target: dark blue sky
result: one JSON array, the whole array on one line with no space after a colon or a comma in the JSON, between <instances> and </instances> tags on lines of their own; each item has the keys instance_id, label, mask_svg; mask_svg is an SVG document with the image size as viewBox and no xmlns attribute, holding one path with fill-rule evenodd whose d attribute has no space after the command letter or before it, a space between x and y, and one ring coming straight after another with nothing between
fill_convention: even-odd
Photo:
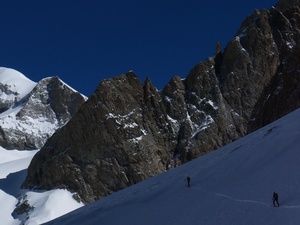
<instances>
[{"instance_id":1,"label":"dark blue sky","mask_svg":"<svg viewBox=\"0 0 300 225\"><path fill-rule=\"evenodd\" d=\"M45 77L58 76L68 84L80 92L88 96L93 93L100 81L133 70L144 83L147 75L158 89L163 88L174 74L184 78L196 63L214 55L217 41L221 41L223 48L236 33L244 18L252 13L254 9L269 8L277 3L277 0L250 0L246 2L238 0L218 0L212 1L190 0L90 0L86 1L82 0L6 0L0 2L0 23L1 27L0 40L0 66L16 69L32 80L36 82Z\"/></svg>"}]
</instances>

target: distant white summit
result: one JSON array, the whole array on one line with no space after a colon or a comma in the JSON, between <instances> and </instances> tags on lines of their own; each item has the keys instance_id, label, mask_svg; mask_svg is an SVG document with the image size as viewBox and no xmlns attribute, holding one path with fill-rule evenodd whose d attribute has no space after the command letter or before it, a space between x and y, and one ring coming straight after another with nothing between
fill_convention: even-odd
<instances>
[{"instance_id":1,"label":"distant white summit","mask_svg":"<svg viewBox=\"0 0 300 225\"><path fill-rule=\"evenodd\" d=\"M39 149L55 131L69 121L70 118L74 115L77 110L87 98L72 88L57 77L50 77L44 78L37 82L32 81L21 73L13 69L0 67L0 127L1 131L0 138L0 146L6 149Z\"/></svg>"},{"instance_id":2,"label":"distant white summit","mask_svg":"<svg viewBox=\"0 0 300 225\"><path fill-rule=\"evenodd\" d=\"M13 69L4 67L0 67L0 84L2 84L0 88L0 93L1 99L10 101L14 101L16 96L18 101L21 99L31 92L34 87L35 87L37 83L32 81L25 76L21 73Z\"/></svg>"}]
</instances>

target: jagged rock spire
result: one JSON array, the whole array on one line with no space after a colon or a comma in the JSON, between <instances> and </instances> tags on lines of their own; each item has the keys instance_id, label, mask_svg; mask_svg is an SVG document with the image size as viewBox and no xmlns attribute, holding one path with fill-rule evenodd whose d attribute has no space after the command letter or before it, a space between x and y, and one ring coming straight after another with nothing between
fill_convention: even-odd
<instances>
[{"instance_id":1,"label":"jagged rock spire","mask_svg":"<svg viewBox=\"0 0 300 225\"><path fill-rule=\"evenodd\" d=\"M222 52L222 48L221 43L219 40L216 45L216 51L215 55L217 55Z\"/></svg>"}]
</instances>

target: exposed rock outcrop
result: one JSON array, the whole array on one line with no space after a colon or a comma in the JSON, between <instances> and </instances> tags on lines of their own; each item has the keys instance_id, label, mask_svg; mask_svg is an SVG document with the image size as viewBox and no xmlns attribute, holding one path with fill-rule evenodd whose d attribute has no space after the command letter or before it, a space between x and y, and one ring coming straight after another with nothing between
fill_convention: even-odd
<instances>
[{"instance_id":1,"label":"exposed rock outcrop","mask_svg":"<svg viewBox=\"0 0 300 225\"><path fill-rule=\"evenodd\" d=\"M129 73L115 78L103 81L95 92L79 110L72 120L53 135L37 155L37 160L32 161L31 168L39 167L37 171L29 174L28 180L39 179L38 187L44 189L51 189L54 182L59 187L76 191L83 197L86 202L90 202L125 187L138 182L163 171L168 160L173 157L168 142L164 142L168 137L171 126L166 125L167 116L160 100L159 93L148 80L144 87L135 74Z\"/></svg>"}]
</instances>

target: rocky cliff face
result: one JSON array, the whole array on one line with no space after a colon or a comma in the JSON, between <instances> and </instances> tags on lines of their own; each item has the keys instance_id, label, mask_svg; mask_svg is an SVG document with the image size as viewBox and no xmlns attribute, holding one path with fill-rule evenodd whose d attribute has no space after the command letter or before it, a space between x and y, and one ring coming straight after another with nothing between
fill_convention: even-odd
<instances>
[{"instance_id":1,"label":"rocky cliff face","mask_svg":"<svg viewBox=\"0 0 300 225\"><path fill-rule=\"evenodd\" d=\"M0 94L0 105L2 105L2 112L0 115L0 145L7 149L37 149L42 147L46 141L55 131L66 123L76 112L84 101L85 103L85 97L72 89L57 77L52 77L43 79L39 82L35 83L29 80L21 74L11 69L1 68L2 72L0 78L0 87L5 87ZM5 80L9 78L13 79L8 82ZM18 85L20 79L23 81Z\"/></svg>"},{"instance_id":2,"label":"rocky cliff face","mask_svg":"<svg viewBox=\"0 0 300 225\"><path fill-rule=\"evenodd\" d=\"M273 29L273 35L274 43L276 43L278 50L278 57L280 61L276 71L260 96L254 107L248 127L250 131L254 130L271 122L292 111L300 106L300 85L299 81L300 49L300 41L299 37L300 19L299 8L300 2L296 0L294 1L280 1L278 4L278 8L272 8L270 11L270 17L269 22L272 27L277 27L277 29Z\"/></svg>"},{"instance_id":3,"label":"rocky cliff face","mask_svg":"<svg viewBox=\"0 0 300 225\"><path fill-rule=\"evenodd\" d=\"M83 202L91 202L120 189L126 187L220 147L286 114L299 106L299 56L300 52L299 41L300 10L298 1L294 1L292 5L283 0L269 10L257 10L243 22L237 33L222 52L219 43L215 56L197 64L184 79L176 76L159 92L148 79L143 84L133 72L102 81L95 92L68 124L55 133L35 156L28 170L28 175L22 187L43 189L66 188L77 193Z\"/></svg>"}]
</instances>

